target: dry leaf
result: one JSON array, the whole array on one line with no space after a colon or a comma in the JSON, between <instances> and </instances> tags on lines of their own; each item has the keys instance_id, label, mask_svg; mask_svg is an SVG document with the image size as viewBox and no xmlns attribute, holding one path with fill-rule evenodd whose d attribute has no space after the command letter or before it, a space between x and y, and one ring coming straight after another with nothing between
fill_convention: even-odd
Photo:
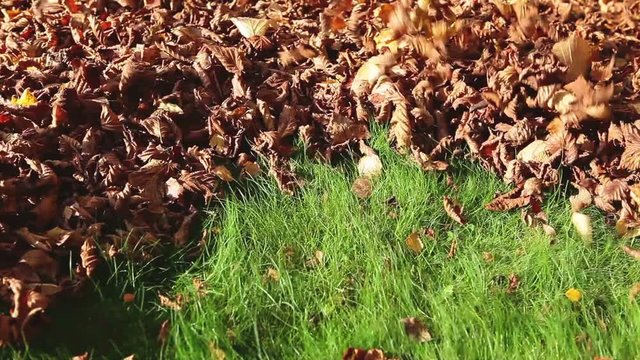
<instances>
[{"instance_id":1,"label":"dry leaf","mask_svg":"<svg viewBox=\"0 0 640 360\"><path fill-rule=\"evenodd\" d=\"M409 317L402 319L404 326L406 335L416 341L421 342L427 342L432 340L432 336L426 327L420 319L413 317Z\"/></svg>"},{"instance_id":2,"label":"dry leaf","mask_svg":"<svg viewBox=\"0 0 640 360\"><path fill-rule=\"evenodd\" d=\"M495 258L494 257L493 253L489 252L483 252L482 255L485 262L489 263L493 262Z\"/></svg>"},{"instance_id":3,"label":"dry leaf","mask_svg":"<svg viewBox=\"0 0 640 360\"><path fill-rule=\"evenodd\" d=\"M158 337L157 336L158 341L164 344L166 343L170 335L170 324L169 320L166 320L162 322L162 323L159 330Z\"/></svg>"},{"instance_id":4,"label":"dry leaf","mask_svg":"<svg viewBox=\"0 0 640 360\"><path fill-rule=\"evenodd\" d=\"M21 98L12 97L10 103L16 106L21 107L29 107L37 104L37 99L31 92L29 88L28 88L23 91L23 92L20 97Z\"/></svg>"},{"instance_id":5,"label":"dry leaf","mask_svg":"<svg viewBox=\"0 0 640 360\"><path fill-rule=\"evenodd\" d=\"M88 352L86 352L80 355L73 356L71 360L89 360L90 358L90 356Z\"/></svg>"},{"instance_id":6,"label":"dry leaf","mask_svg":"<svg viewBox=\"0 0 640 360\"><path fill-rule=\"evenodd\" d=\"M366 177L359 177L354 180L352 187L352 191L358 198L363 199L368 199L371 195L373 190L373 186L370 179Z\"/></svg>"},{"instance_id":7,"label":"dry leaf","mask_svg":"<svg viewBox=\"0 0 640 360\"><path fill-rule=\"evenodd\" d=\"M593 233L591 222L591 218L587 215L577 212L573 212L571 218L572 223L577 232L585 243L589 244L592 243Z\"/></svg>"},{"instance_id":8,"label":"dry leaf","mask_svg":"<svg viewBox=\"0 0 640 360\"><path fill-rule=\"evenodd\" d=\"M636 300L636 298L640 292L640 282L635 282L631 287L629 291L629 301L632 302Z\"/></svg>"},{"instance_id":9,"label":"dry leaf","mask_svg":"<svg viewBox=\"0 0 640 360\"><path fill-rule=\"evenodd\" d=\"M420 238L420 236L419 232L412 232L407 238L405 242L408 247L413 251L418 254L421 253L424 248L424 246Z\"/></svg>"},{"instance_id":10,"label":"dry leaf","mask_svg":"<svg viewBox=\"0 0 640 360\"><path fill-rule=\"evenodd\" d=\"M591 62L592 50L590 44L581 37L575 33L563 40L555 44L552 50L553 54L568 67L567 74L568 78L567 81L572 81L581 75L586 76L588 71L591 67Z\"/></svg>"},{"instance_id":11,"label":"dry leaf","mask_svg":"<svg viewBox=\"0 0 640 360\"><path fill-rule=\"evenodd\" d=\"M463 225L466 223L466 219L464 218L463 211L463 207L455 200L448 196L443 196L443 203L444 209L448 216L455 221Z\"/></svg>"},{"instance_id":12,"label":"dry leaf","mask_svg":"<svg viewBox=\"0 0 640 360\"><path fill-rule=\"evenodd\" d=\"M450 248L447 256L448 258L452 258L456 256L458 249L458 243L457 239L454 238L451 243L450 246Z\"/></svg>"},{"instance_id":13,"label":"dry leaf","mask_svg":"<svg viewBox=\"0 0 640 360\"><path fill-rule=\"evenodd\" d=\"M640 260L640 249L636 249L625 245L623 247L624 252L628 254L630 256L637 260Z\"/></svg>"},{"instance_id":14,"label":"dry leaf","mask_svg":"<svg viewBox=\"0 0 640 360\"><path fill-rule=\"evenodd\" d=\"M271 26L272 24L272 20L266 19L261 19L245 17L236 17L230 19L242 35L246 38L250 38L256 36L264 36Z\"/></svg>"},{"instance_id":15,"label":"dry leaf","mask_svg":"<svg viewBox=\"0 0 640 360\"><path fill-rule=\"evenodd\" d=\"M312 268L316 268L323 265L325 260L325 253L319 250L316 250L313 255L312 257L308 258L305 262L305 266Z\"/></svg>"},{"instance_id":16,"label":"dry leaf","mask_svg":"<svg viewBox=\"0 0 640 360\"><path fill-rule=\"evenodd\" d=\"M370 178L374 178L379 176L382 172L382 164L378 156L373 149L361 142L360 145L360 149L364 156L361 157L359 161L357 166L359 175L365 177Z\"/></svg>"},{"instance_id":17,"label":"dry leaf","mask_svg":"<svg viewBox=\"0 0 640 360\"><path fill-rule=\"evenodd\" d=\"M278 270L272 267L268 267L270 268L267 268L266 272L263 277L263 282L278 282L280 279L280 274Z\"/></svg>"},{"instance_id":18,"label":"dry leaf","mask_svg":"<svg viewBox=\"0 0 640 360\"><path fill-rule=\"evenodd\" d=\"M160 303L161 306L175 311L178 311L182 309L182 297L183 296L179 295L175 298L175 300L165 295L159 293L158 296Z\"/></svg>"}]
</instances>

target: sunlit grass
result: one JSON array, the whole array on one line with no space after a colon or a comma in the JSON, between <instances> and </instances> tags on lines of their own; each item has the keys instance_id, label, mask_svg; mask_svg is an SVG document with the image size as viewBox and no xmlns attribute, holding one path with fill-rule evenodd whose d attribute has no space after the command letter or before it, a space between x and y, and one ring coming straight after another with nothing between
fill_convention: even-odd
<instances>
[{"instance_id":1,"label":"sunlit grass","mask_svg":"<svg viewBox=\"0 0 640 360\"><path fill-rule=\"evenodd\" d=\"M351 183L357 175L350 160L335 167L305 159L295 165L308 181L300 193L292 197L280 194L271 178L258 178L244 185L219 206L212 207L204 227L213 234L203 253L187 271L179 256L167 261L129 268L127 263L112 264L115 273L94 302L72 310L69 314L97 314L101 307L111 322L101 323L84 343L51 352L54 342L31 351L11 353L26 358L54 358L93 350L94 358L116 358L135 352L141 358L209 359L223 351L227 359L338 359L347 347L380 348L387 353L409 359L590 359L597 355L620 359L640 358L640 307L627 299L630 286L640 279L640 264L621 252L620 245L597 211L588 211L595 219L594 244L584 245L570 225L570 209L563 194L549 194L544 207L558 234L553 242L541 230L526 228L518 212L492 213L482 208L497 192L508 188L493 176L465 162L456 164L451 187L444 174L426 173L402 156L389 149L385 137L379 134L372 143L382 158L384 170L368 200L359 200L351 191ZM416 343L405 335L401 319L410 316L421 317L434 337L429 343ZM442 196L450 195L463 204L470 223L462 227L447 217L442 207ZM423 237L425 249L417 255L404 244L410 232L432 227L436 238ZM159 290L185 299L181 311L160 308L157 298ZM162 350L156 338L158 325L166 317L173 323L168 343ZM563 293L571 287L581 290L583 298L572 304ZM136 293L135 304L124 304L120 298L126 292ZM507 291L512 273L521 281L514 292ZM317 250L324 254L323 262L309 263ZM92 327L95 322L76 319L73 323ZM449 257L452 241L457 242L457 253ZM73 336L64 335L57 342L72 342ZM491 253L493 261L486 261L484 253ZM393 196L398 208L388 205ZM269 270L279 278L268 277Z\"/></svg>"}]
</instances>

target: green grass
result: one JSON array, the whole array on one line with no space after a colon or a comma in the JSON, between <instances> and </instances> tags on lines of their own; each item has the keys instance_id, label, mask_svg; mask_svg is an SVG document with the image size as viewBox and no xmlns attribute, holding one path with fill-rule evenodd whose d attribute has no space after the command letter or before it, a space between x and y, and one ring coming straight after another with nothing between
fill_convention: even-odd
<instances>
[{"instance_id":1,"label":"green grass","mask_svg":"<svg viewBox=\"0 0 640 360\"><path fill-rule=\"evenodd\" d=\"M165 281L123 278L108 284L113 294L102 293L101 301L83 310L98 317L100 303L115 306L112 332L106 329L99 347L86 340L84 349L70 349L66 354L94 349L95 358L114 358L136 352L141 358L212 359L212 349L221 349L228 359L338 359L347 347L377 348L406 359L590 359L597 355L621 359L640 359L640 307L627 299L630 286L640 279L640 264L620 251L621 240L615 238L599 213L591 211L595 224L594 244L584 244L570 226L570 208L563 194L549 194L545 209L558 234L553 245L541 230L526 228L518 212L494 213L482 209L496 192L508 189L493 176L467 163L457 164L453 178L457 190L448 185L444 174L425 173L412 163L389 149L383 136L377 135L373 142L382 159L384 170L368 200L360 200L349 190L356 175L352 161L333 167L305 159L296 164L308 181L302 191L291 198L280 193L272 180L260 177L233 194L219 207L213 207L206 226L220 231L209 242L203 255L186 272L169 264ZM435 340L420 344L405 336L401 319L410 316L422 318ZM463 204L470 223L462 227L447 217L442 208L442 195L451 195ZM162 309L157 304L157 288L148 289L149 284L172 286L171 293L186 299L180 311ZM418 256L403 243L410 232L427 227L435 229L436 239L422 238L426 248ZM162 318L170 318L172 327L168 344L161 350L156 340L158 324ZM119 297L133 288L139 293L136 305L123 305ZM584 298L574 305L563 294L571 286L581 290ZM324 264L312 268L304 264L318 249L324 253ZM15 352L26 358L42 358L52 352L45 347L27 352ZM508 277L514 272L521 281L515 293L507 293ZM389 197L397 198L397 217L389 217ZM276 281L266 281L265 274L269 268L276 269L281 277ZM447 256L453 240L459 243L456 256ZM482 252L492 252L494 262L484 261ZM204 288L198 293L193 279L203 280ZM117 350L119 336L125 338L124 349ZM121 275L136 273L122 270Z\"/></svg>"}]
</instances>

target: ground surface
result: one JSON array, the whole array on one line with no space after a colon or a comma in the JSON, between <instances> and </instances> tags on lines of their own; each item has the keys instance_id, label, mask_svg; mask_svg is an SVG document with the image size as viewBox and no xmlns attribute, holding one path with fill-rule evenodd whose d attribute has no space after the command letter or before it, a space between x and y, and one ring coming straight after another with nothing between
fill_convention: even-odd
<instances>
[{"instance_id":1,"label":"ground surface","mask_svg":"<svg viewBox=\"0 0 640 360\"><path fill-rule=\"evenodd\" d=\"M178 260L131 271L126 264L111 264L120 270L102 284L99 297L57 309L51 327L57 327L28 350L3 353L18 358L61 358L89 351L96 358L120 358L134 353L140 358L162 357L185 359L208 358L223 351L227 358L298 359L336 359L347 347L382 348L387 353L413 359L453 358L512 359L584 359L602 356L625 360L640 357L636 344L640 321L640 306L628 300L629 287L640 278L640 264L620 250L620 243L594 210L594 244L584 244L570 226L570 209L561 192L550 197L544 208L558 233L553 245L543 231L527 228L518 212L494 213L482 209L497 191L507 189L497 179L470 165L457 164L453 189L442 174L426 173L387 147L385 138L379 134L373 142L385 168L369 200L359 200L350 189L356 175L351 161L334 168L307 160L297 164L309 181L296 197L283 196L271 179L261 178L224 202L223 208L213 207L207 227L215 233L204 254L190 267ZM424 320L434 340L421 344L406 337L401 319L412 315ZM470 224L460 227L442 211L442 195L452 195L464 205ZM404 244L411 231L432 227L436 238L422 237L425 248L418 256ZM158 292L167 280L176 281L168 295L184 297L179 311L159 306ZM159 324L167 317L173 323L167 345L162 350L157 340ZM573 286L584 294L579 303L570 303L564 292ZM120 298L126 292L136 292L136 302L126 305ZM519 278L519 285L509 292L510 274ZM448 256L454 239L459 247L454 256ZM323 252L323 259L313 261L316 251ZM396 197L397 207L389 205L389 197ZM485 252L491 253L494 261L487 261Z\"/></svg>"}]
</instances>

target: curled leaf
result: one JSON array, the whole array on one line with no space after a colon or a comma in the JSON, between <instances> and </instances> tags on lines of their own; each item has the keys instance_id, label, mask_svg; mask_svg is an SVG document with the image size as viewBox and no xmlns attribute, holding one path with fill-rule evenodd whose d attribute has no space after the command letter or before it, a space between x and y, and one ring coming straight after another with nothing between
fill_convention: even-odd
<instances>
[{"instance_id":1,"label":"curled leaf","mask_svg":"<svg viewBox=\"0 0 640 360\"><path fill-rule=\"evenodd\" d=\"M463 207L455 200L448 196L444 196L443 201L444 210L450 218L462 225L466 224L466 219L464 218L463 211Z\"/></svg>"}]
</instances>

